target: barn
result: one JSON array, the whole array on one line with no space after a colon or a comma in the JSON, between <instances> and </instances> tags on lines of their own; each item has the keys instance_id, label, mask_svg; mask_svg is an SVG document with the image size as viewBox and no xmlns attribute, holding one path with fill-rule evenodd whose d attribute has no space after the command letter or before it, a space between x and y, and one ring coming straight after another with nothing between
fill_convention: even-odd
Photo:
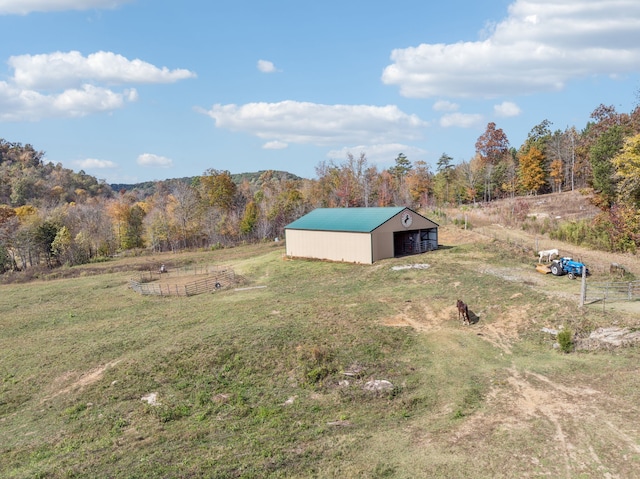
<instances>
[{"instance_id":1,"label":"barn","mask_svg":"<svg viewBox=\"0 0 640 479\"><path fill-rule=\"evenodd\" d=\"M406 207L363 207L361 208L318 208L285 227L286 256L296 258L309 258L358 263L371 264L381 259L426 252L438 248L438 224Z\"/></svg>"}]
</instances>

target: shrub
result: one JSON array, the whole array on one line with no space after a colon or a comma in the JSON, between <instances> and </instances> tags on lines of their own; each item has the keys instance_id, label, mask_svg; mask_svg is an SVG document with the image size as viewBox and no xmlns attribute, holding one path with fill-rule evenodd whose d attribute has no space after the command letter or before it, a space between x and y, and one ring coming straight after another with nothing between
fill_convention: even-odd
<instances>
[{"instance_id":1,"label":"shrub","mask_svg":"<svg viewBox=\"0 0 640 479\"><path fill-rule=\"evenodd\" d=\"M327 377L336 372L337 368L334 362L334 354L329 350L321 346L314 346L310 347L298 347L298 358L301 364L303 370L304 382L311 385L320 383Z\"/></svg>"},{"instance_id":2,"label":"shrub","mask_svg":"<svg viewBox=\"0 0 640 479\"><path fill-rule=\"evenodd\" d=\"M561 350L565 353L569 353L573 350L574 346L573 335L572 331L568 329L563 329L557 334L557 339Z\"/></svg>"}]
</instances>

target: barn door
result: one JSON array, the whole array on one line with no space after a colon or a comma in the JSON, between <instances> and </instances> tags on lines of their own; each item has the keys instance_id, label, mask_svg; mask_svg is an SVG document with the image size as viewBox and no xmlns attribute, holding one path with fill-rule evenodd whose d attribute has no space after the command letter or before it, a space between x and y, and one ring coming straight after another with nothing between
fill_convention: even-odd
<instances>
[{"instance_id":1,"label":"barn door","mask_svg":"<svg viewBox=\"0 0 640 479\"><path fill-rule=\"evenodd\" d=\"M421 242L420 237L420 230L415 230L413 231L408 231L394 232L394 257L420 253Z\"/></svg>"},{"instance_id":2,"label":"barn door","mask_svg":"<svg viewBox=\"0 0 640 479\"><path fill-rule=\"evenodd\" d=\"M437 232L429 229L422 230L418 230L394 232L394 255L395 257L422 253L436 249L437 249Z\"/></svg>"}]
</instances>

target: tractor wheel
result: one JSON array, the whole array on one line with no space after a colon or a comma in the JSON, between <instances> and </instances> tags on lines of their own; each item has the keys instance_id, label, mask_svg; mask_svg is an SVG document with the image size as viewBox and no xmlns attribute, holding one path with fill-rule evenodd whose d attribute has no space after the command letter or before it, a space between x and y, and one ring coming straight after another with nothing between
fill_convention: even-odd
<instances>
[{"instance_id":1,"label":"tractor wheel","mask_svg":"<svg viewBox=\"0 0 640 479\"><path fill-rule=\"evenodd\" d=\"M568 275L569 278L573 280L576 279L576 274L573 272L569 272Z\"/></svg>"},{"instance_id":2,"label":"tractor wheel","mask_svg":"<svg viewBox=\"0 0 640 479\"><path fill-rule=\"evenodd\" d=\"M550 268L553 275L560 276L562 273L562 271L558 263L553 263Z\"/></svg>"}]
</instances>

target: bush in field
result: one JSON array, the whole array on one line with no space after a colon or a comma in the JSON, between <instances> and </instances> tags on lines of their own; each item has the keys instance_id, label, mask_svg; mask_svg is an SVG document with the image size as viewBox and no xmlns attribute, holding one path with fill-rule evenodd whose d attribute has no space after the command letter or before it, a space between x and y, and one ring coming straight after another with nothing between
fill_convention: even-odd
<instances>
[{"instance_id":1,"label":"bush in field","mask_svg":"<svg viewBox=\"0 0 640 479\"><path fill-rule=\"evenodd\" d=\"M311 385L321 383L324 379L337 371L337 368L334 363L334 354L323 346L313 346L308 348L304 347L298 347L298 359L302 367L303 378L305 382Z\"/></svg>"},{"instance_id":2,"label":"bush in field","mask_svg":"<svg viewBox=\"0 0 640 479\"><path fill-rule=\"evenodd\" d=\"M560 346L561 351L565 353L570 353L574 349L573 335L572 331L568 329L563 329L557 334L557 339Z\"/></svg>"}]
</instances>

